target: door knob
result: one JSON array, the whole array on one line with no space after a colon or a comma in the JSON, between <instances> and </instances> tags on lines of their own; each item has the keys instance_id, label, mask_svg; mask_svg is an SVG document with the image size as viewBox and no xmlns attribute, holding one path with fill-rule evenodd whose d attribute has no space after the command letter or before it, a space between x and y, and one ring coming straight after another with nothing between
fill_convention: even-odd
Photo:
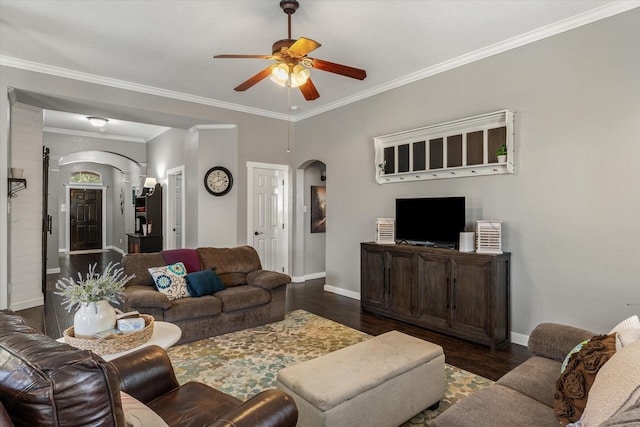
<instances>
[{"instance_id":1,"label":"door knob","mask_svg":"<svg viewBox=\"0 0 640 427\"><path fill-rule=\"evenodd\" d=\"M265 233L261 232L255 231L254 234L256 236L263 234Z\"/></svg>"}]
</instances>

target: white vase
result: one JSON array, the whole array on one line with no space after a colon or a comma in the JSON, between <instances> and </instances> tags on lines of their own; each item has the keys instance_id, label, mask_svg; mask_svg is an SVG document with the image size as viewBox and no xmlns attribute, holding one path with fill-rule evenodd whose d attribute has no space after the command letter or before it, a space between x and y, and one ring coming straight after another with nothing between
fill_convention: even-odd
<instances>
[{"instance_id":1,"label":"white vase","mask_svg":"<svg viewBox=\"0 0 640 427\"><path fill-rule=\"evenodd\" d=\"M111 306L107 300L103 300L96 302L82 303L80 307L75 314L74 319L74 336L78 338L92 338L98 332L114 328L116 324L116 316L115 309Z\"/></svg>"},{"instance_id":2,"label":"white vase","mask_svg":"<svg viewBox=\"0 0 640 427\"><path fill-rule=\"evenodd\" d=\"M499 163L505 163L507 159L507 155L497 155L498 164Z\"/></svg>"}]
</instances>

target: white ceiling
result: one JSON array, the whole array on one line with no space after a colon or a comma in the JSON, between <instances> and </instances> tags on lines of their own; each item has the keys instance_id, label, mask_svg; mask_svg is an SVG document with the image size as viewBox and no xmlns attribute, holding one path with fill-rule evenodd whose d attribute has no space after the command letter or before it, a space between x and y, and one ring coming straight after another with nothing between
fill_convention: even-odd
<instances>
[{"instance_id":1,"label":"white ceiling","mask_svg":"<svg viewBox=\"0 0 640 427\"><path fill-rule=\"evenodd\" d=\"M292 89L291 102L298 110L288 111L287 90L266 79L244 92L235 92L233 88L268 65L270 61L258 59L212 59L215 54L270 54L273 42L287 37L287 17L280 8L278 0L48 0L0 0L0 64L63 76L275 117L300 119L373 95L454 67L504 51L639 6L640 1L579 0L300 0L300 8L292 17L292 38L304 36L320 42L322 46L311 53L312 57L365 69L368 76L362 81L316 70L312 70L312 79L320 94L318 100L306 101L296 89ZM62 116L48 115L55 123L45 123L53 129L72 125L73 117L65 124ZM109 133L116 123L110 123L103 134Z\"/></svg>"}]
</instances>

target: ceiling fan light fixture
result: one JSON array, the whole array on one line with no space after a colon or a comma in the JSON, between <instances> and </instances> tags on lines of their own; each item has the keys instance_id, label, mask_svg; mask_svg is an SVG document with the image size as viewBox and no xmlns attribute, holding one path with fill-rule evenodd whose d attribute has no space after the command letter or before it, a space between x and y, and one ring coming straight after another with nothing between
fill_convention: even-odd
<instances>
[{"instance_id":1,"label":"ceiling fan light fixture","mask_svg":"<svg viewBox=\"0 0 640 427\"><path fill-rule=\"evenodd\" d=\"M271 80L280 86L284 87L288 81L289 77L289 67L285 64L280 64L272 69L272 73Z\"/></svg>"},{"instance_id":2,"label":"ceiling fan light fixture","mask_svg":"<svg viewBox=\"0 0 640 427\"><path fill-rule=\"evenodd\" d=\"M92 116L88 116L87 118L90 124L96 128L100 128L104 127L108 123L108 119L100 117Z\"/></svg>"},{"instance_id":3,"label":"ceiling fan light fixture","mask_svg":"<svg viewBox=\"0 0 640 427\"><path fill-rule=\"evenodd\" d=\"M296 64L293 68L292 73L292 87L297 87L305 83L309 78L311 73L310 69L306 68L300 64Z\"/></svg>"}]
</instances>

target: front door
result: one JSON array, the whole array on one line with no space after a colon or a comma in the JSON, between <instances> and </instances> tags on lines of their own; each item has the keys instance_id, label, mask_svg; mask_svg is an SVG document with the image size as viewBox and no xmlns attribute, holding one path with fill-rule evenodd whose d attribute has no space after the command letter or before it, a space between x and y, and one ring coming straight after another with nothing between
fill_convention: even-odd
<instances>
[{"instance_id":1,"label":"front door","mask_svg":"<svg viewBox=\"0 0 640 427\"><path fill-rule=\"evenodd\" d=\"M286 237L284 211L284 171L280 169L272 169L256 167L253 171L253 231L253 246L259 254L263 269L281 272L285 272L286 258Z\"/></svg>"},{"instance_id":2,"label":"front door","mask_svg":"<svg viewBox=\"0 0 640 427\"><path fill-rule=\"evenodd\" d=\"M70 250L81 250L102 249L102 189L70 189Z\"/></svg>"}]
</instances>

